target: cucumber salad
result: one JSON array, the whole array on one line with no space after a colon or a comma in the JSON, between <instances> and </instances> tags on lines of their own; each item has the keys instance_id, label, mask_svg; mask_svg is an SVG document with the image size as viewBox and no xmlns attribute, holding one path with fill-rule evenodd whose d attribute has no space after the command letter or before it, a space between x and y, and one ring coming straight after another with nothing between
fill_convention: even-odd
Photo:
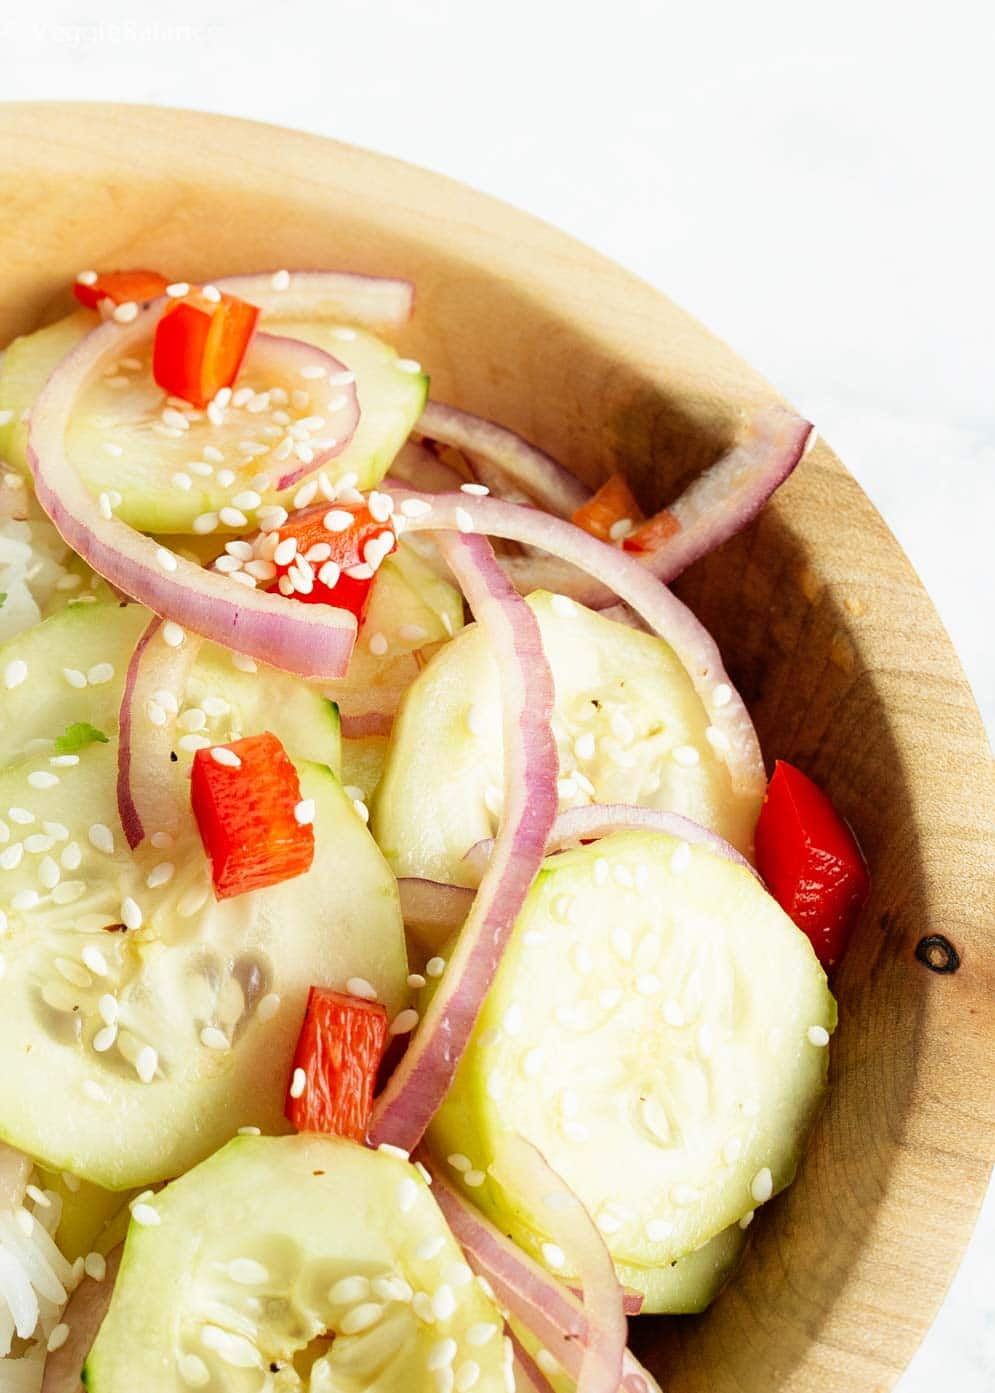
<instances>
[{"instance_id":1,"label":"cucumber salad","mask_svg":"<svg viewBox=\"0 0 995 1393\"><path fill-rule=\"evenodd\" d=\"M660 1387L628 1350L628 1319L704 1311L738 1267L758 1211L792 1181L823 1098L836 1009L828 984L869 886L852 832L804 773L779 760L769 780L753 726L712 639L667 583L746 524L805 455L812 428L778 404L744 415L739 440L662 512L646 516L620 468L595 490L503 426L430 399L427 373L398 346L415 304L410 283L342 272L276 271L193 285L144 269L79 273L73 313L9 344L0 363L0 1389L5 1393L365 1393L618 1393Z\"/></svg>"}]
</instances>

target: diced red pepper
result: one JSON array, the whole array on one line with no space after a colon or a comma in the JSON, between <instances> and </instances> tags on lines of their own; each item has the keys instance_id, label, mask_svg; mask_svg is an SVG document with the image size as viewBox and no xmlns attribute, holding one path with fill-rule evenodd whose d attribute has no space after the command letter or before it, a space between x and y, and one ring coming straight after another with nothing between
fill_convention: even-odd
<instances>
[{"instance_id":1,"label":"diced red pepper","mask_svg":"<svg viewBox=\"0 0 995 1393\"><path fill-rule=\"evenodd\" d=\"M755 844L758 868L771 893L812 943L819 960L826 969L836 966L845 952L855 921L868 895L871 881L856 839L824 793L796 767L777 760L756 828Z\"/></svg>"},{"instance_id":2,"label":"diced red pepper","mask_svg":"<svg viewBox=\"0 0 995 1393\"><path fill-rule=\"evenodd\" d=\"M388 1016L382 1004L312 985L293 1062L284 1113L299 1132L332 1133L364 1142L372 1110L377 1071L388 1041Z\"/></svg>"},{"instance_id":3,"label":"diced red pepper","mask_svg":"<svg viewBox=\"0 0 995 1393\"><path fill-rule=\"evenodd\" d=\"M625 478L617 473L610 476L591 498L571 515L571 521L577 526L603 541L610 543L620 540L620 535L612 536L612 528L628 521L633 527L644 520L644 514Z\"/></svg>"},{"instance_id":4,"label":"diced red pepper","mask_svg":"<svg viewBox=\"0 0 995 1393\"><path fill-rule=\"evenodd\" d=\"M669 511L664 509L653 516L625 537L623 545L625 550L633 552L652 552L662 543L681 531L681 525L677 518Z\"/></svg>"},{"instance_id":5,"label":"diced red pepper","mask_svg":"<svg viewBox=\"0 0 995 1393\"><path fill-rule=\"evenodd\" d=\"M254 332L259 315L259 308L233 296L220 294L217 299L208 298L201 290L195 290L171 302L156 327L153 352L153 377L163 390L201 408L207 405L221 389L232 385L237 377Z\"/></svg>"},{"instance_id":6,"label":"diced red pepper","mask_svg":"<svg viewBox=\"0 0 995 1393\"><path fill-rule=\"evenodd\" d=\"M128 302L145 303L163 295L169 283L166 278L157 272L143 269L132 270L98 273L93 281L75 281L73 289L74 297L87 308L97 309L102 300L108 300L117 305Z\"/></svg>"},{"instance_id":7,"label":"diced red pepper","mask_svg":"<svg viewBox=\"0 0 995 1393\"><path fill-rule=\"evenodd\" d=\"M337 502L323 509L311 509L294 517L278 531L280 542L292 537L298 549L292 561L278 562L276 587L284 594L308 603L322 603L350 610L361 624L369 600L376 571L384 556L397 548L396 536L390 523L374 519L367 504L349 504Z\"/></svg>"},{"instance_id":8,"label":"diced red pepper","mask_svg":"<svg viewBox=\"0 0 995 1393\"><path fill-rule=\"evenodd\" d=\"M215 896L221 900L294 878L310 869L314 854L314 834L308 812L302 805L298 773L279 739L269 732L237 740L227 745L200 749L194 755L191 778L191 801L204 847L211 862Z\"/></svg>"}]
</instances>

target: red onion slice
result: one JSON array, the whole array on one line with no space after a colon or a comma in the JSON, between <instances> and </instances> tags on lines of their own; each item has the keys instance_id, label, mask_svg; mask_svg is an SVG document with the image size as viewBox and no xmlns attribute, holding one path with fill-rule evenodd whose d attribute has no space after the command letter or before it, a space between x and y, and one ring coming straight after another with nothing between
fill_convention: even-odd
<instances>
[{"instance_id":1,"label":"red onion slice","mask_svg":"<svg viewBox=\"0 0 995 1393\"><path fill-rule=\"evenodd\" d=\"M591 1316L581 1298L514 1243L453 1186L432 1159L422 1151L418 1155L433 1177L432 1193L457 1241L461 1244L470 1266L492 1286L499 1304L506 1309L552 1351L572 1378L579 1376L583 1354L591 1337ZM541 1195L564 1190L561 1183L543 1185ZM611 1270L618 1302L621 1291ZM541 1196L536 1208L543 1209Z\"/></svg>"},{"instance_id":2,"label":"red onion slice","mask_svg":"<svg viewBox=\"0 0 995 1393\"><path fill-rule=\"evenodd\" d=\"M398 880L398 886L402 916L405 921L436 929L441 933L453 933L465 923L473 904L474 892L467 888L415 877L403 877Z\"/></svg>"},{"instance_id":3,"label":"red onion slice","mask_svg":"<svg viewBox=\"0 0 995 1393\"><path fill-rule=\"evenodd\" d=\"M630 555L607 545L569 523L529 508L463 494L403 495L398 491L400 514L409 530L453 528L462 532L498 536L540 547L589 573L635 611L655 633L669 644L687 671L715 729L721 733L722 751L736 795L761 799L766 788L766 774L757 736L745 705L731 683L714 640L687 607Z\"/></svg>"},{"instance_id":4,"label":"red onion slice","mask_svg":"<svg viewBox=\"0 0 995 1393\"><path fill-rule=\"evenodd\" d=\"M670 582L694 562L746 527L798 464L815 440L814 426L781 406L771 406L755 413L743 438L726 454L694 480L668 511L681 529L645 554L644 564L662 581Z\"/></svg>"},{"instance_id":5,"label":"red onion slice","mask_svg":"<svg viewBox=\"0 0 995 1393\"><path fill-rule=\"evenodd\" d=\"M513 432L489 420L441 403L428 401L416 428L421 434L464 452L472 466L476 458L485 461L511 482L520 486L546 510L567 518L590 497L590 490L573 475L544 452L529 444Z\"/></svg>"},{"instance_id":6,"label":"red onion slice","mask_svg":"<svg viewBox=\"0 0 995 1393\"><path fill-rule=\"evenodd\" d=\"M119 716L117 799L120 821L130 848L134 850L150 831L175 832L181 818L173 781L168 777L177 713L186 683L200 647L200 640L189 635L178 645L167 644L161 619L153 618L138 642L128 665ZM159 692L169 692L175 700L167 707L156 699Z\"/></svg>"},{"instance_id":7,"label":"red onion slice","mask_svg":"<svg viewBox=\"0 0 995 1393\"><path fill-rule=\"evenodd\" d=\"M666 834L693 845L701 845L747 869L759 880L758 872L739 852L721 837L681 814L629 804L592 804L568 809L556 817L546 848L546 855L585 842L589 842L622 830L646 830ZM462 860L473 870L483 874L492 851L493 839L485 839L472 846Z\"/></svg>"},{"instance_id":8,"label":"red onion slice","mask_svg":"<svg viewBox=\"0 0 995 1393\"><path fill-rule=\"evenodd\" d=\"M440 535L439 545L489 641L500 675L505 749L505 807L491 860L441 983L408 1049L377 1102L370 1130L372 1144L389 1143L412 1151L448 1089L519 912L541 862L546 840L556 813L557 752L550 725L554 697L552 677L534 615L509 584L485 538Z\"/></svg>"},{"instance_id":9,"label":"red onion slice","mask_svg":"<svg viewBox=\"0 0 995 1393\"><path fill-rule=\"evenodd\" d=\"M816 437L812 425L780 405L765 407L753 416L743 436L730 451L696 478L666 511L679 525L679 530L644 552L632 547L630 553L653 574L668 584L694 562L712 551L748 525L807 453ZM502 563L521 594L540 588L561 592L592 608L602 609L615 601L611 588L554 557L517 557L504 559Z\"/></svg>"},{"instance_id":10,"label":"red onion slice","mask_svg":"<svg viewBox=\"0 0 995 1393\"><path fill-rule=\"evenodd\" d=\"M340 712L341 734L346 739L358 739L374 736L389 736L393 728L394 716L389 711L372 710L367 712L347 714Z\"/></svg>"},{"instance_id":11,"label":"red onion slice","mask_svg":"<svg viewBox=\"0 0 995 1393\"><path fill-rule=\"evenodd\" d=\"M627 1327L621 1289L605 1241L585 1206L530 1142L516 1134L502 1138L489 1172L509 1195L522 1196L533 1213L542 1213L542 1222L562 1252L565 1263L579 1275L583 1291L583 1305L587 1323L587 1338L576 1377L576 1393L616 1393L622 1374L622 1363L627 1341Z\"/></svg>"},{"instance_id":12,"label":"red onion slice","mask_svg":"<svg viewBox=\"0 0 995 1393\"><path fill-rule=\"evenodd\" d=\"M40 1393L83 1393L81 1371L109 1307L123 1250L121 1245L108 1254L105 1277L99 1282L90 1277L85 1278L73 1294L64 1312L63 1321L70 1328L67 1342L46 1357Z\"/></svg>"},{"instance_id":13,"label":"red onion slice","mask_svg":"<svg viewBox=\"0 0 995 1393\"><path fill-rule=\"evenodd\" d=\"M103 370L149 341L166 301L156 301L127 326L109 320L89 334L52 374L32 410L27 453L39 502L65 540L98 574L160 615L225 646L302 677L330 679L344 675L355 640L356 620L350 612L321 605L304 605L275 593L241 587L218 573L171 554L117 518L105 518L68 457L65 444L67 426L83 388Z\"/></svg>"},{"instance_id":14,"label":"red onion slice","mask_svg":"<svg viewBox=\"0 0 995 1393\"><path fill-rule=\"evenodd\" d=\"M303 318L337 320L369 327L401 327L411 318L415 301L415 288L411 281L336 271L280 271L224 277L213 282L220 291L246 300L259 307L263 315L275 318Z\"/></svg>"},{"instance_id":15,"label":"red onion slice","mask_svg":"<svg viewBox=\"0 0 995 1393\"><path fill-rule=\"evenodd\" d=\"M360 420L360 409L355 380L343 386L332 387L329 378L333 375L347 372L345 364L318 347L293 338L257 332L250 346L246 362L254 371L272 375L276 379L302 380L306 370L313 415L320 416L326 410L330 417L327 430L335 433L325 448L313 450L309 462L299 462L277 478L276 491L288 489L308 475L318 470L342 452L352 439ZM323 404L319 395L323 383L328 387L328 399ZM332 410L333 402L344 397L344 403Z\"/></svg>"},{"instance_id":16,"label":"red onion slice","mask_svg":"<svg viewBox=\"0 0 995 1393\"><path fill-rule=\"evenodd\" d=\"M444 492L459 489L464 480L452 467L439 458L433 449L423 442L409 439L391 464L390 477L385 483L400 482L418 490L428 492Z\"/></svg>"}]
</instances>

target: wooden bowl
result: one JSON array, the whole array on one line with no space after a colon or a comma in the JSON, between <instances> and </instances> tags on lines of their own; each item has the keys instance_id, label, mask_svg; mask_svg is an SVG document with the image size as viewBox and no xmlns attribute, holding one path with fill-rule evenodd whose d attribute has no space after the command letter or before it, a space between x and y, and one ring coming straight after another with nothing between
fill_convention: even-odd
<instances>
[{"instance_id":1,"label":"wooden bowl","mask_svg":"<svg viewBox=\"0 0 995 1393\"><path fill-rule=\"evenodd\" d=\"M766 754L795 760L822 784L859 833L874 875L873 898L837 982L842 1024L832 1052L832 1094L795 1184L763 1212L742 1273L704 1317L636 1322L635 1345L671 1393L875 1393L891 1387L930 1324L964 1248L983 1194L995 1145L993 1049L993 783L989 750L961 666L916 575L880 517L829 448L820 443L754 526L691 571L678 588L716 635L756 719ZM689 316L620 268L540 222L438 176L330 141L245 122L177 111L104 105L0 105L0 184L2 188L0 343L65 309L68 287L80 267L150 265L184 280L285 265L341 267L412 277L418 286L418 310L403 347L430 367L435 395L516 427L592 482L622 465L650 504L660 503L726 446L745 408L774 394L768 384Z\"/></svg>"}]
</instances>

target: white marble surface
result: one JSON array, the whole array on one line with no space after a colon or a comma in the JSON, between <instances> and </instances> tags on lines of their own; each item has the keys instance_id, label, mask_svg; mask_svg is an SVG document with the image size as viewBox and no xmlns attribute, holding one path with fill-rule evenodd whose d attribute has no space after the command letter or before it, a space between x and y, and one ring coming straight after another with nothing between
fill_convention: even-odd
<instances>
[{"instance_id":1,"label":"white marble surface","mask_svg":"<svg viewBox=\"0 0 995 1393\"><path fill-rule=\"evenodd\" d=\"M870 493L918 566L962 655L990 729L995 729L995 646L990 641L995 465L993 205L990 145L995 126L993 11L987 0L949 0L930 9L882 0L837 0L828 7L773 0L696 6L657 0L501 0L287 0L251 14L245 3L39 2L0 11L5 98L117 99L192 106L261 118L329 134L441 170L535 212L612 255L670 293L731 342L818 423ZM988 1393L995 1388L995 1199L991 1195L971 1248L941 1315L901 1384L901 1393Z\"/></svg>"}]
</instances>

